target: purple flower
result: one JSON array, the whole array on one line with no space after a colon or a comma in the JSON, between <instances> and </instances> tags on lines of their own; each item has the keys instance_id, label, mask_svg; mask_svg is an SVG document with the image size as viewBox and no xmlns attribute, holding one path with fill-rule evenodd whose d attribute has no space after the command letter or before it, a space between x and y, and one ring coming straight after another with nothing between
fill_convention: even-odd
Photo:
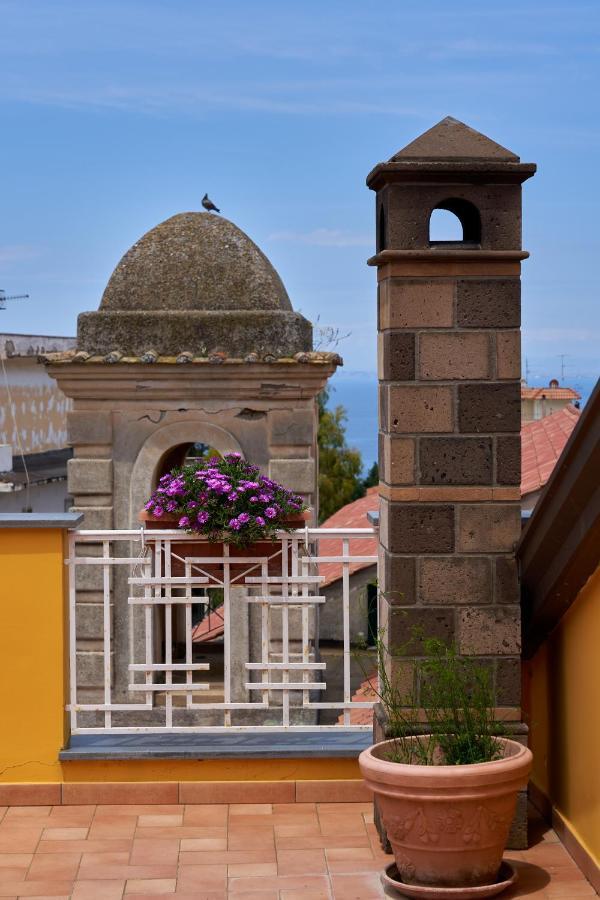
<instances>
[{"instance_id":1,"label":"purple flower","mask_svg":"<svg viewBox=\"0 0 600 900\"><path fill-rule=\"evenodd\" d=\"M232 491L229 495L228 493L227 499L232 502L233 502L238 499L238 494L236 491Z\"/></svg>"},{"instance_id":2,"label":"purple flower","mask_svg":"<svg viewBox=\"0 0 600 900\"><path fill-rule=\"evenodd\" d=\"M268 502L273 499L272 498L272 493L268 492L262 492L258 495L261 502Z\"/></svg>"},{"instance_id":3,"label":"purple flower","mask_svg":"<svg viewBox=\"0 0 600 900\"><path fill-rule=\"evenodd\" d=\"M233 452L226 455L225 458L227 460L237 461L237 460L241 459L241 454L236 452Z\"/></svg>"},{"instance_id":4,"label":"purple flower","mask_svg":"<svg viewBox=\"0 0 600 900\"><path fill-rule=\"evenodd\" d=\"M150 511L152 508L154 504L154 499L151 499L146 503L144 508L148 511Z\"/></svg>"},{"instance_id":5,"label":"purple flower","mask_svg":"<svg viewBox=\"0 0 600 900\"><path fill-rule=\"evenodd\" d=\"M262 516L256 516L255 519L255 523L261 527L266 525L266 521L265 520Z\"/></svg>"},{"instance_id":6,"label":"purple flower","mask_svg":"<svg viewBox=\"0 0 600 900\"><path fill-rule=\"evenodd\" d=\"M233 518L228 522L229 526L232 530L237 531L241 528L240 523L237 518Z\"/></svg>"},{"instance_id":7,"label":"purple flower","mask_svg":"<svg viewBox=\"0 0 600 900\"><path fill-rule=\"evenodd\" d=\"M254 503L258 502L259 499L258 496L254 495L249 498L250 503L251 502Z\"/></svg>"},{"instance_id":8,"label":"purple flower","mask_svg":"<svg viewBox=\"0 0 600 900\"><path fill-rule=\"evenodd\" d=\"M175 501L171 500L166 503L166 508L167 512L171 513L175 511L177 507L177 503Z\"/></svg>"},{"instance_id":9,"label":"purple flower","mask_svg":"<svg viewBox=\"0 0 600 900\"><path fill-rule=\"evenodd\" d=\"M180 518L178 523L179 527L184 528L189 526L190 525L190 521L189 517L185 516L184 516Z\"/></svg>"},{"instance_id":10,"label":"purple flower","mask_svg":"<svg viewBox=\"0 0 600 900\"><path fill-rule=\"evenodd\" d=\"M156 506L153 511L153 516L157 518L159 518L163 515L164 511L162 507L158 506Z\"/></svg>"},{"instance_id":11,"label":"purple flower","mask_svg":"<svg viewBox=\"0 0 600 900\"><path fill-rule=\"evenodd\" d=\"M270 506L272 507L267 507L264 511L265 516L270 519L274 519L277 515L277 511L274 507Z\"/></svg>"},{"instance_id":12,"label":"purple flower","mask_svg":"<svg viewBox=\"0 0 600 900\"><path fill-rule=\"evenodd\" d=\"M204 511L202 511L198 514L197 519L198 523L202 525L206 523L210 517L208 512Z\"/></svg>"},{"instance_id":13,"label":"purple flower","mask_svg":"<svg viewBox=\"0 0 600 900\"><path fill-rule=\"evenodd\" d=\"M195 509L198 505L199 504L195 501L191 501L187 503L187 507L185 507L189 510L191 510Z\"/></svg>"},{"instance_id":14,"label":"purple flower","mask_svg":"<svg viewBox=\"0 0 600 900\"><path fill-rule=\"evenodd\" d=\"M250 519L249 513L243 512L236 518L238 518L238 522L241 524L246 524Z\"/></svg>"}]
</instances>

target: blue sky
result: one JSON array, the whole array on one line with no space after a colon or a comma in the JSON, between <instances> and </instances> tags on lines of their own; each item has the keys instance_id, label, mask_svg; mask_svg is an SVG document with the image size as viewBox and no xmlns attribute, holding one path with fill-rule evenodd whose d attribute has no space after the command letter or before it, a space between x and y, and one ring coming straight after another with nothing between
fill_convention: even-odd
<instances>
[{"instance_id":1,"label":"blue sky","mask_svg":"<svg viewBox=\"0 0 600 900\"><path fill-rule=\"evenodd\" d=\"M364 262L374 249L374 197L363 182L369 170L447 114L463 120L539 166L538 175L524 186L524 245L533 256L524 266L524 346L533 379L559 371L558 354L566 354L567 377L598 374L600 337L598 261L600 3L422 1L374 4L333 0L292 2L169 0L0 0L2 214L0 218L0 286L10 293L30 292L30 301L14 301L0 316L0 330L74 334L77 312L97 307L108 276L124 251L146 230L176 212L197 208L204 191L261 246L279 270L294 304L308 317L352 333L340 346L350 372L375 370L375 276Z\"/></svg>"}]
</instances>

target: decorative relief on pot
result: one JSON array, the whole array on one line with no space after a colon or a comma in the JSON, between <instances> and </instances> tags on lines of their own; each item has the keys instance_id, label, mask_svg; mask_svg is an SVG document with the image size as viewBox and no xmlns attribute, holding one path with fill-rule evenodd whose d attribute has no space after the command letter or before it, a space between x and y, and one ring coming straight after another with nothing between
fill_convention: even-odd
<instances>
[{"instance_id":1,"label":"decorative relief on pot","mask_svg":"<svg viewBox=\"0 0 600 900\"><path fill-rule=\"evenodd\" d=\"M472 819L465 823L463 812L451 807L430 821L421 807L408 814L385 816L385 825L391 842L402 844L412 834L423 844L438 844L441 835L460 835L464 843L473 846L480 844L485 833L494 832L507 828L511 818L479 804Z\"/></svg>"},{"instance_id":2,"label":"decorative relief on pot","mask_svg":"<svg viewBox=\"0 0 600 900\"><path fill-rule=\"evenodd\" d=\"M408 857L398 851L394 855L397 869L403 880L409 882L414 879L416 872L416 868Z\"/></svg>"},{"instance_id":3,"label":"decorative relief on pot","mask_svg":"<svg viewBox=\"0 0 600 900\"><path fill-rule=\"evenodd\" d=\"M502 815L487 807L480 805L477 808L474 816L470 823L463 830L462 835L464 843L474 845L481 843L483 830L490 832L495 832L500 829L507 829L510 823L510 818Z\"/></svg>"}]
</instances>

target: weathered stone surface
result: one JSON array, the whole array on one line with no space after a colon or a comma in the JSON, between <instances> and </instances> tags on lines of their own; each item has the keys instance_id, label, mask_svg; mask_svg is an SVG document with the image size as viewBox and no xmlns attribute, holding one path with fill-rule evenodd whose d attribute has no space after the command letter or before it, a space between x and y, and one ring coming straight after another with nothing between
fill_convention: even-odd
<instances>
[{"instance_id":1,"label":"weathered stone surface","mask_svg":"<svg viewBox=\"0 0 600 900\"><path fill-rule=\"evenodd\" d=\"M453 428L453 409L451 388L446 386L428 387L430 386L420 386L391 385L387 387L386 419L383 423L384 430L388 432L406 433L433 432L451 432Z\"/></svg>"},{"instance_id":2,"label":"weathered stone surface","mask_svg":"<svg viewBox=\"0 0 600 900\"><path fill-rule=\"evenodd\" d=\"M399 328L451 327L453 323L454 293L454 283L450 281L429 281L392 278L383 280L379 286L379 330Z\"/></svg>"},{"instance_id":3,"label":"weathered stone surface","mask_svg":"<svg viewBox=\"0 0 600 900\"><path fill-rule=\"evenodd\" d=\"M381 534L381 540L390 552L409 554L432 553L446 553L454 551L454 508L450 505L416 503L389 503L383 499L380 507L387 510L387 535ZM384 543L387 536L388 544Z\"/></svg>"},{"instance_id":4,"label":"weathered stone surface","mask_svg":"<svg viewBox=\"0 0 600 900\"><path fill-rule=\"evenodd\" d=\"M474 552L502 552L512 551L520 535L521 526L520 517L520 507L518 503L508 504L486 503L479 505L460 505L458 511L458 537L457 542L459 551Z\"/></svg>"},{"instance_id":5,"label":"weathered stone surface","mask_svg":"<svg viewBox=\"0 0 600 900\"><path fill-rule=\"evenodd\" d=\"M421 333L419 340L419 378L426 380L468 380L488 378L491 374L490 337L487 333L475 332L439 333Z\"/></svg>"},{"instance_id":6,"label":"weathered stone surface","mask_svg":"<svg viewBox=\"0 0 600 900\"><path fill-rule=\"evenodd\" d=\"M520 398L520 385L517 381L508 383L462 384L458 386L458 414L459 430L463 433L472 433L519 432L521 415Z\"/></svg>"},{"instance_id":7,"label":"weathered stone surface","mask_svg":"<svg viewBox=\"0 0 600 900\"><path fill-rule=\"evenodd\" d=\"M281 310L267 312L256 310L193 311L167 310L162 311L126 311L116 310L81 313L78 318L78 347L91 353L103 355L117 349L127 355L142 356L150 347L161 355L175 356L185 349L199 356L207 356L214 352L225 352L232 356L244 356L252 352L262 355L271 354L276 357L291 356L297 352L312 350L312 325L298 313Z\"/></svg>"},{"instance_id":8,"label":"weathered stone surface","mask_svg":"<svg viewBox=\"0 0 600 900\"><path fill-rule=\"evenodd\" d=\"M518 793L515 813L506 844L508 850L524 850L528 848L528 795L526 789Z\"/></svg>"},{"instance_id":9,"label":"weathered stone surface","mask_svg":"<svg viewBox=\"0 0 600 900\"><path fill-rule=\"evenodd\" d=\"M415 379L415 335L409 332L399 331L384 331L378 335L379 346L378 350L379 378L383 380L396 381L410 381Z\"/></svg>"},{"instance_id":10,"label":"weathered stone surface","mask_svg":"<svg viewBox=\"0 0 600 900\"><path fill-rule=\"evenodd\" d=\"M380 545L379 584L380 592L389 605L407 606L416 603L415 577L416 569L416 561L414 557L395 555L388 552Z\"/></svg>"},{"instance_id":11,"label":"weathered stone surface","mask_svg":"<svg viewBox=\"0 0 600 900\"><path fill-rule=\"evenodd\" d=\"M490 603L492 598L491 561L483 557L453 557L437 558L433 557L420 559L420 595L423 603L457 605Z\"/></svg>"},{"instance_id":12,"label":"weathered stone surface","mask_svg":"<svg viewBox=\"0 0 600 900\"><path fill-rule=\"evenodd\" d=\"M405 608L383 604L381 609L382 617L382 628L385 632L387 646L394 655L403 656L418 656L423 649L421 640L414 635L417 628L425 638L438 638L448 643L452 643L454 639L454 611L450 609L413 607Z\"/></svg>"},{"instance_id":13,"label":"weathered stone surface","mask_svg":"<svg viewBox=\"0 0 600 900\"><path fill-rule=\"evenodd\" d=\"M77 602L76 625L76 635L78 640L102 640L103 636L103 618L104 612L102 604L98 604L85 602L81 603ZM111 609L111 623L113 617Z\"/></svg>"},{"instance_id":14,"label":"weathered stone surface","mask_svg":"<svg viewBox=\"0 0 600 900\"><path fill-rule=\"evenodd\" d=\"M520 434L513 436L506 436L498 437L496 443L496 480L499 484L506 485L520 485L521 481L521 439Z\"/></svg>"},{"instance_id":15,"label":"weathered stone surface","mask_svg":"<svg viewBox=\"0 0 600 900\"><path fill-rule=\"evenodd\" d=\"M72 445L86 445L109 444L112 439L112 418L110 413L97 410L92 411L82 410L72 410L67 413L67 442Z\"/></svg>"},{"instance_id":16,"label":"weathered stone surface","mask_svg":"<svg viewBox=\"0 0 600 900\"><path fill-rule=\"evenodd\" d=\"M520 654L520 606L502 606L500 607L475 607L463 608L458 611L459 623L459 650L462 655L503 655L512 656Z\"/></svg>"},{"instance_id":17,"label":"weathered stone surface","mask_svg":"<svg viewBox=\"0 0 600 900\"><path fill-rule=\"evenodd\" d=\"M316 472L314 459L272 459L269 464L269 477L292 491L308 493L314 492Z\"/></svg>"},{"instance_id":18,"label":"weathered stone surface","mask_svg":"<svg viewBox=\"0 0 600 900\"><path fill-rule=\"evenodd\" d=\"M519 328L521 323L521 280L517 277L507 279L493 278L478 280L473 279L457 281L457 324L462 327L471 328Z\"/></svg>"},{"instance_id":19,"label":"weathered stone surface","mask_svg":"<svg viewBox=\"0 0 600 900\"><path fill-rule=\"evenodd\" d=\"M380 480L386 483L394 485L413 484L415 480L414 466L415 458L415 439L397 437L380 433L379 437L380 447L379 455L380 465Z\"/></svg>"},{"instance_id":20,"label":"weathered stone surface","mask_svg":"<svg viewBox=\"0 0 600 900\"><path fill-rule=\"evenodd\" d=\"M82 687L96 687L104 684L103 657L103 652L78 652L76 658L77 684Z\"/></svg>"},{"instance_id":21,"label":"weathered stone surface","mask_svg":"<svg viewBox=\"0 0 600 900\"><path fill-rule=\"evenodd\" d=\"M420 484L452 485L483 485L490 484L492 479L492 443L490 438L446 438L420 438L419 446Z\"/></svg>"},{"instance_id":22,"label":"weathered stone surface","mask_svg":"<svg viewBox=\"0 0 600 900\"><path fill-rule=\"evenodd\" d=\"M110 493L112 489L113 470L112 459L96 459L74 458L68 461L67 469L68 473L68 491L74 495L83 495L90 494L97 495Z\"/></svg>"},{"instance_id":23,"label":"weathered stone surface","mask_svg":"<svg viewBox=\"0 0 600 900\"><path fill-rule=\"evenodd\" d=\"M82 514L84 518L81 528L88 530L101 530L112 529L113 525L113 507L94 507L74 506L69 509L74 513Z\"/></svg>"},{"instance_id":24,"label":"weathered stone surface","mask_svg":"<svg viewBox=\"0 0 600 900\"><path fill-rule=\"evenodd\" d=\"M495 683L496 695L496 704L499 706L520 706L521 700L521 682L522 676L521 665L521 661L519 657L514 658L500 659L496 660L496 679Z\"/></svg>"},{"instance_id":25,"label":"weathered stone surface","mask_svg":"<svg viewBox=\"0 0 600 900\"><path fill-rule=\"evenodd\" d=\"M101 310L249 310L292 310L291 303L279 276L265 255L243 231L225 218L202 212L188 212L173 216L150 230L129 249L115 269L104 292L101 303Z\"/></svg>"},{"instance_id":26,"label":"weathered stone surface","mask_svg":"<svg viewBox=\"0 0 600 900\"><path fill-rule=\"evenodd\" d=\"M499 379L519 379L521 372L521 335L519 330L513 331L501 331L496 334L496 374Z\"/></svg>"},{"instance_id":27,"label":"weathered stone surface","mask_svg":"<svg viewBox=\"0 0 600 900\"><path fill-rule=\"evenodd\" d=\"M316 417L315 413L309 410L301 409L276 410L269 413L270 433L270 442L272 446L289 445L312 445L315 433Z\"/></svg>"},{"instance_id":28,"label":"weathered stone surface","mask_svg":"<svg viewBox=\"0 0 600 900\"><path fill-rule=\"evenodd\" d=\"M495 559L495 600L496 604L513 604L519 602L520 593L517 562L514 556L501 556Z\"/></svg>"}]
</instances>

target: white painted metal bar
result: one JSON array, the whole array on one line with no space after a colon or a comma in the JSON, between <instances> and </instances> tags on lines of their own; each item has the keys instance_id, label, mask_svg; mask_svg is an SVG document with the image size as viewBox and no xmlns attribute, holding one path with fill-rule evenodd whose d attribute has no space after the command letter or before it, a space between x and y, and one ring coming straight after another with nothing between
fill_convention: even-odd
<instances>
[{"instance_id":1,"label":"white painted metal bar","mask_svg":"<svg viewBox=\"0 0 600 900\"><path fill-rule=\"evenodd\" d=\"M350 645L350 583L349 560L342 563L342 598L343 620L343 674L344 704L351 702L351 668ZM348 538L344 538L342 542L343 554L344 557L349 557L349 542ZM350 724L350 713L348 708L344 708L343 713L343 719L345 727Z\"/></svg>"},{"instance_id":2,"label":"white painted metal bar","mask_svg":"<svg viewBox=\"0 0 600 900\"><path fill-rule=\"evenodd\" d=\"M77 536L75 532L69 532L68 539L69 556L68 560L69 588L69 673L70 677L69 686L70 703L71 711L70 716L72 729L76 729L78 725L77 718L77 654L76 631L77 614L76 603L76 579L74 562Z\"/></svg>"},{"instance_id":3,"label":"white painted metal bar","mask_svg":"<svg viewBox=\"0 0 600 900\"><path fill-rule=\"evenodd\" d=\"M246 663L246 668L254 670L266 669L273 670L281 670L285 668L292 670L319 669L326 669L326 663L322 662L312 662L306 661L299 663L275 663L271 662L263 663Z\"/></svg>"},{"instance_id":4,"label":"white painted metal bar","mask_svg":"<svg viewBox=\"0 0 600 900\"><path fill-rule=\"evenodd\" d=\"M104 704L110 704L111 698L111 634L110 619L111 615L110 592L110 571L109 566L105 564L102 571L103 577L103 667L104 689ZM104 540L102 544L102 553L104 561L110 559L110 540ZM110 728L112 723L111 712L108 708L104 713L104 720L105 728Z\"/></svg>"},{"instance_id":5,"label":"white painted metal bar","mask_svg":"<svg viewBox=\"0 0 600 900\"><path fill-rule=\"evenodd\" d=\"M164 664L130 664L128 667L129 671L138 671L142 672L151 671L155 671L159 672L168 670L181 672L206 671L210 669L209 663L194 663L180 663L182 664L174 663L170 665Z\"/></svg>"}]
</instances>

